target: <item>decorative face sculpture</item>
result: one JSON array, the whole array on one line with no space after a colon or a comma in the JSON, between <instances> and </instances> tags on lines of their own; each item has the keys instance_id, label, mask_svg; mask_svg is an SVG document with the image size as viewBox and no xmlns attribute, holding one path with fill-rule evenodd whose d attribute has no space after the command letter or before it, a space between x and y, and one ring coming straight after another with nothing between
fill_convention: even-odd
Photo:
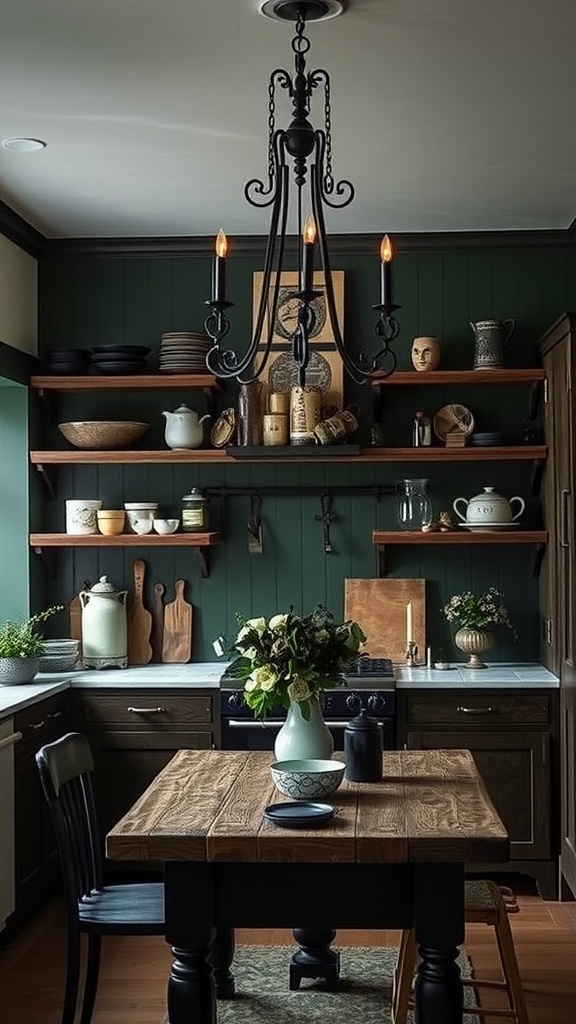
<instances>
[{"instance_id":1,"label":"decorative face sculpture","mask_svg":"<svg viewBox=\"0 0 576 1024\"><path fill-rule=\"evenodd\" d=\"M428 336L414 338L412 346L411 357L414 368L418 371L432 371L437 369L440 359L440 343L438 337Z\"/></svg>"}]
</instances>

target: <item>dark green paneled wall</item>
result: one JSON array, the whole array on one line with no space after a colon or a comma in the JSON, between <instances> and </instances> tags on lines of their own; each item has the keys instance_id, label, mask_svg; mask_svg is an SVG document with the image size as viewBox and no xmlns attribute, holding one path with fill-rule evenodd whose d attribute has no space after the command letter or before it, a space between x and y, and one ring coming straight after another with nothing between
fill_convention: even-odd
<instances>
[{"instance_id":1,"label":"dark green paneled wall","mask_svg":"<svg viewBox=\"0 0 576 1024\"><path fill-rule=\"evenodd\" d=\"M249 556L247 539L248 499L211 500L212 524L223 531L224 543L212 551L210 578L200 578L194 550L142 548L148 567L148 585L160 580L169 587L180 576L188 580L195 609L194 659L213 660L211 640L220 632L233 637L236 614L269 614L293 604L301 610L323 601L339 615L343 610L343 579L377 575L376 553L370 539L373 528L395 526L395 498L339 495L338 487L390 484L404 476L427 475L435 512L451 507L454 497L475 495L486 484L527 499L527 524L539 526L539 501L530 495L530 463L452 465L317 465L152 466L78 467L59 471L58 499L33 508L33 528L64 529L64 498L98 496L111 506L126 500L159 499L166 514L179 514L179 499L193 486L288 486L292 489L325 486L333 492L332 555L324 554L319 496L264 497L262 508L264 554ZM508 350L509 366L535 366L535 343L539 335L576 299L576 262L570 250L525 248L413 251L402 254L400 242L394 268L401 331L396 345L399 369L411 369L410 344L415 334L437 334L442 340L442 367L452 369L472 366L473 338L468 320L514 317L519 324ZM162 331L201 328L210 278L209 256L111 256L70 254L45 257L40 272L40 349L121 342L147 344L157 353ZM453 654L450 632L438 609L451 594L465 588L501 587L522 639L519 647L502 635L492 655L496 660L538 658L538 580L532 576L532 549L492 546L485 548L394 548L387 552L390 576L424 576L428 581L428 640ZM462 401L474 411L480 429L520 430L528 409L525 389L443 388L387 389L383 421L384 443L408 444L414 410L425 407L432 413L447 401ZM152 427L142 446L163 446L163 410L173 410L182 400L203 412L202 394L166 391L68 396L58 407L62 419L107 417L148 419ZM333 256L333 268L345 270L345 336L352 349L372 347L379 264L375 254ZM118 586L131 586L134 553L124 549L62 550L51 598L67 601L82 581L106 572ZM233 254L228 265L229 298L233 302L231 339L241 347L248 342L251 323L252 272L261 268L261 260L252 254ZM345 398L361 406L361 443L368 444L372 414L371 389L346 384ZM236 402L236 388L230 384L219 398L220 409ZM45 431L34 443L40 446L64 444L56 430L48 437Z\"/></svg>"}]
</instances>

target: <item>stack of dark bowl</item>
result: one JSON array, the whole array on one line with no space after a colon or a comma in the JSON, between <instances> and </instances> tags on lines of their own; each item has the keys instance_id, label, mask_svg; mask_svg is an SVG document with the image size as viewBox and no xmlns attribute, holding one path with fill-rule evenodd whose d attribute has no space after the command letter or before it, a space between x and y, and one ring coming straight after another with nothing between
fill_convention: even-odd
<instances>
[{"instance_id":1,"label":"stack of dark bowl","mask_svg":"<svg viewBox=\"0 0 576 1024\"><path fill-rule=\"evenodd\" d=\"M46 372L50 374L66 376L75 375L82 375L86 373L90 362L91 355L90 350L86 349L72 348L59 348L47 350L44 354L44 365Z\"/></svg>"},{"instance_id":2,"label":"stack of dark bowl","mask_svg":"<svg viewBox=\"0 0 576 1024\"><path fill-rule=\"evenodd\" d=\"M90 365L96 373L104 375L127 375L143 372L146 368L146 357L150 351L148 347L136 345L112 345L93 346Z\"/></svg>"}]
</instances>

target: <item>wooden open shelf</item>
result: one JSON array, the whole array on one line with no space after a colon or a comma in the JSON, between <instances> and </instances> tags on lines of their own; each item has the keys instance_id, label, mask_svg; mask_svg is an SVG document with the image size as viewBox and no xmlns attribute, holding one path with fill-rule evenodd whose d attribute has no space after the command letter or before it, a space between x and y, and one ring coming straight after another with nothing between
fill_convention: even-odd
<instances>
[{"instance_id":1,"label":"wooden open shelf","mask_svg":"<svg viewBox=\"0 0 576 1024\"><path fill-rule=\"evenodd\" d=\"M470 370L403 371L394 373L389 377L380 378L376 376L371 380L372 387L376 388L401 386L474 385L513 385L532 384L545 380L546 374L543 368L531 368L530 369Z\"/></svg>"},{"instance_id":2,"label":"wooden open shelf","mask_svg":"<svg viewBox=\"0 0 576 1024\"><path fill-rule=\"evenodd\" d=\"M43 558L51 575L55 575L54 549L65 547L182 547L193 548L197 553L201 576L209 577L209 548L221 542L220 532L184 533L161 535L154 533L143 535L130 534L110 535L95 534L81 535L54 533L34 533L29 535L29 543L36 553ZM50 549L51 557L45 549Z\"/></svg>"},{"instance_id":3,"label":"wooden open shelf","mask_svg":"<svg viewBox=\"0 0 576 1024\"><path fill-rule=\"evenodd\" d=\"M343 444L341 454L332 454L325 462L359 462L366 463L389 462L464 462L518 460L546 460L548 448L544 445L493 447L466 446L462 448L435 447L423 448L404 447L360 449L359 454L349 454ZM39 466L51 464L179 464L192 463L237 465L240 461L232 457L225 449L163 450L74 450L30 451L31 463ZM281 462L316 463L322 460L321 449L315 449L315 455L306 455L301 446L295 446L294 455L283 457ZM271 446L267 455L256 455L241 459L242 463L279 463Z\"/></svg>"},{"instance_id":4,"label":"wooden open shelf","mask_svg":"<svg viewBox=\"0 0 576 1024\"><path fill-rule=\"evenodd\" d=\"M535 546L535 554L533 566L533 575L538 577L545 548L548 541L548 532L544 530L519 530L484 532L469 531L463 528L460 532L431 532L395 530L391 531L374 530L372 536L372 540L379 550L379 576L386 576L385 557L386 547L391 545L432 546L442 545L446 546L509 545L525 545L530 544Z\"/></svg>"},{"instance_id":5,"label":"wooden open shelf","mask_svg":"<svg viewBox=\"0 0 576 1024\"><path fill-rule=\"evenodd\" d=\"M208 374L136 374L128 376L89 375L67 376L45 375L35 375L30 378L30 386L34 389L40 391L78 392L99 390L152 389L199 388L220 390L220 383L214 375Z\"/></svg>"}]
</instances>

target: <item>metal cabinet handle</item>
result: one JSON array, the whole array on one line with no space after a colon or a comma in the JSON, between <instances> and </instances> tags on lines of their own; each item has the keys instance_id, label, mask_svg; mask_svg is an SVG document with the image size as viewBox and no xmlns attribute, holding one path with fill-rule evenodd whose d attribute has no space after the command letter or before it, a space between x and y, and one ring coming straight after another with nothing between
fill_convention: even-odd
<instances>
[{"instance_id":1,"label":"metal cabinet handle","mask_svg":"<svg viewBox=\"0 0 576 1024\"><path fill-rule=\"evenodd\" d=\"M0 751L14 745L18 742L23 738L22 733L17 731L0 740Z\"/></svg>"},{"instance_id":2,"label":"metal cabinet handle","mask_svg":"<svg viewBox=\"0 0 576 1024\"><path fill-rule=\"evenodd\" d=\"M47 718L51 720L56 720L62 717L64 712L60 711L48 713Z\"/></svg>"},{"instance_id":3,"label":"metal cabinet handle","mask_svg":"<svg viewBox=\"0 0 576 1024\"><path fill-rule=\"evenodd\" d=\"M167 710L163 707L134 707L130 706L126 708L128 712L139 714L165 714Z\"/></svg>"},{"instance_id":4,"label":"metal cabinet handle","mask_svg":"<svg viewBox=\"0 0 576 1024\"><path fill-rule=\"evenodd\" d=\"M36 731L44 727L46 723L45 720L42 720L36 723L30 723L29 725L29 729Z\"/></svg>"},{"instance_id":5,"label":"metal cabinet handle","mask_svg":"<svg viewBox=\"0 0 576 1024\"><path fill-rule=\"evenodd\" d=\"M458 706L456 710L459 713L471 715L478 715L491 714L496 713L496 709L490 706L483 708L470 708L462 706Z\"/></svg>"}]
</instances>

